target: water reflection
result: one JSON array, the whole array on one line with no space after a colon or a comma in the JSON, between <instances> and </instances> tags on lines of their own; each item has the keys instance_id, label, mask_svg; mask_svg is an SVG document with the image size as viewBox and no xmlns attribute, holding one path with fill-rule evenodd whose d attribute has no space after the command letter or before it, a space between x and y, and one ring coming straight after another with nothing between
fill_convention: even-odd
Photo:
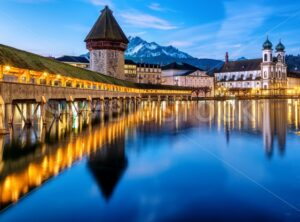
<instances>
[{"instance_id":1,"label":"water reflection","mask_svg":"<svg viewBox=\"0 0 300 222\"><path fill-rule=\"evenodd\" d=\"M128 163L127 158L125 154L125 139L123 135L121 137L113 139L113 141L102 148L95 153L90 155L88 162L88 166L96 181L105 199L108 200L110 199L112 195L114 190L122 176L127 167Z\"/></svg>"},{"instance_id":2,"label":"water reflection","mask_svg":"<svg viewBox=\"0 0 300 222\"><path fill-rule=\"evenodd\" d=\"M143 103L138 110L125 111L114 115L105 116L98 114L70 119L67 115L47 126L36 125L31 128L20 126L12 128L10 136L0 137L0 209L16 201L33 189L40 186L46 181L68 168L75 162L80 160L84 157L88 157L88 166L105 199L108 200L113 196L114 190L121 179L129 164L126 155L126 149L125 145L127 140L134 137L139 133L141 137L151 134L170 134L174 136L192 128L206 129L212 133L221 132L230 147L232 134L249 134L262 139L264 145L261 149L265 151L267 157L271 158L277 146L281 154L285 153L287 132L299 133L299 100L259 100L257 101L218 101L159 103ZM143 149L142 143L139 149Z\"/></svg>"}]
</instances>

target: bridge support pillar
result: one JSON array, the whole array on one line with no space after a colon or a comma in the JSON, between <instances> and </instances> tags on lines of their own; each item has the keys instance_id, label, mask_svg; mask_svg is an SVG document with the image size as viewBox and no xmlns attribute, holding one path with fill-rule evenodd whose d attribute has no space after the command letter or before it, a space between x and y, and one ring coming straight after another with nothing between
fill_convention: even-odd
<instances>
[{"instance_id":1,"label":"bridge support pillar","mask_svg":"<svg viewBox=\"0 0 300 222\"><path fill-rule=\"evenodd\" d=\"M117 113L119 109L119 99L117 98L113 98L112 101L112 108L111 108L114 113Z\"/></svg>"},{"instance_id":2,"label":"bridge support pillar","mask_svg":"<svg viewBox=\"0 0 300 222\"><path fill-rule=\"evenodd\" d=\"M4 122L5 116L5 104L3 99L1 95L0 98L0 134L7 134L9 133L7 129L6 130Z\"/></svg>"},{"instance_id":3,"label":"bridge support pillar","mask_svg":"<svg viewBox=\"0 0 300 222\"><path fill-rule=\"evenodd\" d=\"M165 96L165 100L167 104L169 101L169 97L167 96Z\"/></svg>"},{"instance_id":4,"label":"bridge support pillar","mask_svg":"<svg viewBox=\"0 0 300 222\"><path fill-rule=\"evenodd\" d=\"M13 109L14 105L12 104L5 104L5 112L4 110L5 116L4 123L9 123L7 124L12 125L13 121L13 112L14 114Z\"/></svg>"},{"instance_id":5,"label":"bridge support pillar","mask_svg":"<svg viewBox=\"0 0 300 222\"><path fill-rule=\"evenodd\" d=\"M25 118L26 118L25 124L29 126L31 126L33 124L32 111L32 104L30 103L26 103L26 114Z\"/></svg>"},{"instance_id":6,"label":"bridge support pillar","mask_svg":"<svg viewBox=\"0 0 300 222\"><path fill-rule=\"evenodd\" d=\"M97 104L97 108L101 114L102 113L104 112L104 99L100 99Z\"/></svg>"},{"instance_id":7,"label":"bridge support pillar","mask_svg":"<svg viewBox=\"0 0 300 222\"><path fill-rule=\"evenodd\" d=\"M67 114L68 118L72 118L73 114L73 101L69 100L68 102L67 100Z\"/></svg>"},{"instance_id":8,"label":"bridge support pillar","mask_svg":"<svg viewBox=\"0 0 300 222\"><path fill-rule=\"evenodd\" d=\"M43 126L44 124L45 126L46 122L45 112L46 114L45 109L46 103L42 102L40 104L40 122L41 122Z\"/></svg>"},{"instance_id":9,"label":"bridge support pillar","mask_svg":"<svg viewBox=\"0 0 300 222\"><path fill-rule=\"evenodd\" d=\"M104 101L104 113L106 117L107 115L110 119L112 116L112 99L110 98L105 98Z\"/></svg>"},{"instance_id":10,"label":"bridge support pillar","mask_svg":"<svg viewBox=\"0 0 300 222\"><path fill-rule=\"evenodd\" d=\"M85 108L87 118L89 115L90 117L90 115L93 111L93 99L92 101L91 97L88 97L86 101Z\"/></svg>"},{"instance_id":11,"label":"bridge support pillar","mask_svg":"<svg viewBox=\"0 0 300 222\"><path fill-rule=\"evenodd\" d=\"M93 114L98 112L99 111L98 108L98 104L99 100L91 100L90 105L90 109Z\"/></svg>"},{"instance_id":12,"label":"bridge support pillar","mask_svg":"<svg viewBox=\"0 0 300 222\"><path fill-rule=\"evenodd\" d=\"M137 97L136 99L137 107L142 103L142 98L141 97Z\"/></svg>"},{"instance_id":13,"label":"bridge support pillar","mask_svg":"<svg viewBox=\"0 0 300 222\"><path fill-rule=\"evenodd\" d=\"M100 119L103 120L105 111L105 101L102 97L98 102L98 107L100 115Z\"/></svg>"},{"instance_id":14,"label":"bridge support pillar","mask_svg":"<svg viewBox=\"0 0 300 222\"><path fill-rule=\"evenodd\" d=\"M125 103L125 105L124 109L126 112L130 112L131 104L131 102L130 97L129 99L128 97L124 99Z\"/></svg>"},{"instance_id":15,"label":"bridge support pillar","mask_svg":"<svg viewBox=\"0 0 300 222\"><path fill-rule=\"evenodd\" d=\"M135 97L133 97L133 101L134 109L135 111L137 107L137 98Z\"/></svg>"}]
</instances>

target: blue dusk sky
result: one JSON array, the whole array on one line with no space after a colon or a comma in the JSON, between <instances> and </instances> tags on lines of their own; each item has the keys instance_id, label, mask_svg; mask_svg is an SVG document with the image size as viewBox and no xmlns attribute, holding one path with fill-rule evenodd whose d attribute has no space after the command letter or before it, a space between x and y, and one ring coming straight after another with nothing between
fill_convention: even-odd
<instances>
[{"instance_id":1,"label":"blue dusk sky","mask_svg":"<svg viewBox=\"0 0 300 222\"><path fill-rule=\"evenodd\" d=\"M1 30L0 43L26 50L46 56L77 55L85 53L86 49L83 40L98 17L104 5L109 5L127 36L139 36L148 41L154 41L162 45L172 45L196 57L205 58L223 59L225 52L229 51L231 59L243 56L247 58L260 57L263 42L268 34L273 44L277 44L280 38L286 46L287 54L300 54L300 2L296 0L253 0L249 1L241 0L214 0L210 1L194 0L155 0L151 1L141 0L0 0L0 24Z\"/></svg>"}]
</instances>

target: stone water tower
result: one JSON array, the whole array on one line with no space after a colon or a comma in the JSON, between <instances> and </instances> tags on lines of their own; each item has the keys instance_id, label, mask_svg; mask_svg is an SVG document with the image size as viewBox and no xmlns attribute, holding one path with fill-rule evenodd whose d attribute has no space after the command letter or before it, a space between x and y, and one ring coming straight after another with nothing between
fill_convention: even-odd
<instances>
[{"instance_id":1,"label":"stone water tower","mask_svg":"<svg viewBox=\"0 0 300 222\"><path fill-rule=\"evenodd\" d=\"M113 13L107 5L101 12L101 14L99 18L88 35L85 40L87 49L90 51L90 70L97 72L116 78L120 79L124 79L124 53L127 48L129 42L126 36L116 20L113 15Z\"/></svg>"}]
</instances>

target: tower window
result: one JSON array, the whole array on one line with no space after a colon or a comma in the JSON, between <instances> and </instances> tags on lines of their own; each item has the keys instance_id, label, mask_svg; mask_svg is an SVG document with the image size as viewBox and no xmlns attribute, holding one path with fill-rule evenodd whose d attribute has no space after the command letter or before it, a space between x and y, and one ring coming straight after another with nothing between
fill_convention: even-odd
<instances>
[{"instance_id":1,"label":"tower window","mask_svg":"<svg viewBox=\"0 0 300 222\"><path fill-rule=\"evenodd\" d=\"M264 54L264 60L266 63L268 59L268 55L266 54Z\"/></svg>"}]
</instances>

